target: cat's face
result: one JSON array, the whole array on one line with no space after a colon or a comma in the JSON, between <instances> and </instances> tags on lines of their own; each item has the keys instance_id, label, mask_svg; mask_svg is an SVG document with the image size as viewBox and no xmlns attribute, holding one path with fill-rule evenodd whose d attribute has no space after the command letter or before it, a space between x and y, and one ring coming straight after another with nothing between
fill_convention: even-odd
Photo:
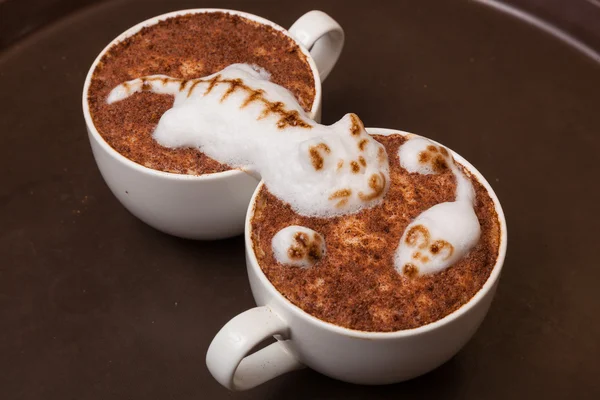
<instances>
[{"instance_id":1,"label":"cat's face","mask_svg":"<svg viewBox=\"0 0 600 400\"><path fill-rule=\"evenodd\" d=\"M331 214L339 214L371 205L383 198L389 186L389 171L388 156L385 147L368 135L360 119L354 114L348 114L331 127L331 131L302 142L298 145L299 163L304 167L297 172L309 176L313 179L327 182L326 189L326 196L332 207Z\"/></svg>"}]
</instances>

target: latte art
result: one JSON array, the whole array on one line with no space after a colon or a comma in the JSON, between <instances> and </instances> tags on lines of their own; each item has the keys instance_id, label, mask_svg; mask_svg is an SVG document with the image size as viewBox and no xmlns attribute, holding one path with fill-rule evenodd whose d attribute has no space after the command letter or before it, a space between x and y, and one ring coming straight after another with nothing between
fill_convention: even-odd
<instances>
[{"instance_id":1,"label":"latte art","mask_svg":"<svg viewBox=\"0 0 600 400\"><path fill-rule=\"evenodd\" d=\"M390 165L385 147L371 137L356 114L348 114L329 127L312 121L288 90L269 81L269 74L262 69L245 64L234 64L215 74L202 78L183 80L160 75L144 77L123 83L112 90L107 99L108 103L118 102L141 90L175 96L173 107L162 115L153 135L158 143L168 148L192 147L222 163L259 173L272 194L288 204L300 215L312 217L330 217L352 214L376 206L382 202L390 186ZM406 228L395 251L394 265L398 272L410 278L420 275L436 273L449 267L467 254L479 240L480 226L473 207L474 191L472 183L458 168L448 150L424 138L412 135L398 150L400 166L410 173L429 175L452 173L456 181L455 200L434 205L422 212ZM305 227L292 225L283 229L272 238L272 250L278 262L285 266L308 267L325 257L325 236Z\"/></svg>"},{"instance_id":2,"label":"latte art","mask_svg":"<svg viewBox=\"0 0 600 400\"><path fill-rule=\"evenodd\" d=\"M300 226L289 226L279 231L273 238L272 245L274 255L278 262L284 265L303 267L309 267L315 264L325 256L326 249L324 237L314 230Z\"/></svg>"},{"instance_id":3,"label":"latte art","mask_svg":"<svg viewBox=\"0 0 600 400\"><path fill-rule=\"evenodd\" d=\"M168 148L191 147L196 148L215 160L236 167L250 169L259 173L271 192L291 205L295 211L303 215L327 217L352 213L379 204L389 187L389 165L385 149L367 133L360 119L355 114L348 114L330 127L312 121L288 90L269 81L264 71L244 64L234 64L215 74L204 78L184 80L163 76L150 76L123 83L112 90L107 99L109 103L120 101L140 90L173 95L175 99L173 107L162 116L153 135L158 143Z\"/></svg>"},{"instance_id":4,"label":"latte art","mask_svg":"<svg viewBox=\"0 0 600 400\"><path fill-rule=\"evenodd\" d=\"M464 256L476 245L481 233L480 225L473 207L474 191L472 184L457 167L449 151L442 146L438 146L425 138L413 137L403 144L398 151L401 166L409 172L423 174L436 174L451 170L456 180L456 201L436 204L422 213L407 227L400 241L395 257L395 266L398 271L409 277L438 272L449 267Z\"/></svg>"},{"instance_id":5,"label":"latte art","mask_svg":"<svg viewBox=\"0 0 600 400\"><path fill-rule=\"evenodd\" d=\"M470 203L462 201L440 203L430 208L417 217L407 228L402 237L395 256L395 265L397 270L409 277L421 274L428 274L438 272L449 267L464 256L472 247L476 245L480 235L480 224Z\"/></svg>"}]
</instances>

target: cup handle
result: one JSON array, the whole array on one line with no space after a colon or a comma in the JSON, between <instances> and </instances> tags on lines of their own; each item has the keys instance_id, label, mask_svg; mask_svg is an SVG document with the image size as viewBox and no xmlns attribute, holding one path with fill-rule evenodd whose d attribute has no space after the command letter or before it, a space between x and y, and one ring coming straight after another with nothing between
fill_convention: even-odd
<instances>
[{"instance_id":1,"label":"cup handle","mask_svg":"<svg viewBox=\"0 0 600 400\"><path fill-rule=\"evenodd\" d=\"M344 43L344 32L340 25L332 18L322 11L312 10L300 17L289 29L289 33L309 51L315 62L320 76L321 82L325 80L335 65L342 51Z\"/></svg>"},{"instance_id":2,"label":"cup handle","mask_svg":"<svg viewBox=\"0 0 600 400\"><path fill-rule=\"evenodd\" d=\"M254 346L276 334L285 339L289 337L289 326L278 315L267 306L262 306L245 311L232 319L216 334L207 351L206 362L209 371L218 382L230 390L247 390L285 373L305 367L285 348L284 341L278 341L250 355L246 355Z\"/></svg>"}]
</instances>

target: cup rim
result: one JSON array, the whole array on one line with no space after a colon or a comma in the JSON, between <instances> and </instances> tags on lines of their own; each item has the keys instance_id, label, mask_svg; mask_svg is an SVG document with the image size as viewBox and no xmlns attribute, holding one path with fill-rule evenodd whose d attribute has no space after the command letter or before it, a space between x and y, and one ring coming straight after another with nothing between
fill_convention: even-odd
<instances>
[{"instance_id":1,"label":"cup rim","mask_svg":"<svg viewBox=\"0 0 600 400\"><path fill-rule=\"evenodd\" d=\"M306 319L322 328L344 336L361 339L367 339L388 340L412 336L429 332L448 324L453 321L458 319L469 311L487 295L494 287L500 276L506 255L507 245L507 234L506 219L498 198L491 186L479 171L469 162L453 150L449 149L455 159L469 171L484 187L492 199L497 214L501 232L497 259L491 272L485 283L469 301L456 310L442 318L431 323L414 328L390 332L374 332L357 330L340 326L320 319L310 314L294 304L279 292L263 272L256 258L252 244L251 235L251 219L253 215L256 198L264 185L264 181L261 180L253 194L247 211L244 231L246 253L251 266L256 272L257 277L269 292L271 296L276 297L292 311L297 317ZM411 137L422 137L419 135L399 130L383 128L366 128L369 134L375 134L387 136L396 133ZM426 138L439 145L436 141Z\"/></svg>"},{"instance_id":2,"label":"cup rim","mask_svg":"<svg viewBox=\"0 0 600 400\"><path fill-rule=\"evenodd\" d=\"M251 173L242 167L219 172L199 175L180 174L156 170L137 163L126 157L110 146L98 131L91 117L87 96L93 74L100 60L111 47L139 32L142 28L154 25L161 21L174 17L191 14L214 13L220 12L239 16L270 27L282 33L298 45L307 60L313 74L315 90L315 96L309 114L311 118L315 116L320 106L322 90L321 78L314 60L309 51L298 40L291 36L288 30L269 20L253 14L236 10L217 8L195 8L174 11L151 17L129 28L110 41L98 55L92 64L85 78L82 95L82 105L84 117L89 133L101 147L115 158L128 166L143 173L147 173L161 178L186 181L208 181L225 178L230 176Z\"/></svg>"}]
</instances>

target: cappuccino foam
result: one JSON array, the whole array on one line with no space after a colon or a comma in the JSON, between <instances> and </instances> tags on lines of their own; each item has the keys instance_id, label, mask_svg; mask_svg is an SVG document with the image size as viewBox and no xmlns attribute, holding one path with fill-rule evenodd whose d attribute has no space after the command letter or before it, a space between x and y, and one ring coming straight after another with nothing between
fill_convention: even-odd
<instances>
[{"instance_id":1,"label":"cappuccino foam","mask_svg":"<svg viewBox=\"0 0 600 400\"><path fill-rule=\"evenodd\" d=\"M311 121L288 90L269 81L269 75L262 69L244 64L234 64L213 75L203 78L184 80L161 75L148 76L123 83L112 90L106 100L110 105L141 91L175 96L173 107L163 114L153 135L158 143L168 148L193 147L220 162L252 170L260 174L273 194L290 204L299 214L326 217L354 213L366 206L371 207L381 202L389 186L389 165L385 149L367 133L357 116L349 114L330 127ZM401 166L409 172L427 175L450 171L456 179L456 201L436 205L425 211L408 226L398 246L395 259L397 271L411 276L438 272L449 267L468 252L478 241L480 229L473 207L474 190L471 183L457 167L449 151L424 138L412 135L397 151ZM302 257L295 261L283 257L284 251L273 247L283 265L306 266L310 264Z\"/></svg>"},{"instance_id":2,"label":"cappuccino foam","mask_svg":"<svg viewBox=\"0 0 600 400\"><path fill-rule=\"evenodd\" d=\"M471 204L464 201L438 203L420 214L406 229L400 241L395 257L395 266L398 271L412 277L417 274L428 274L438 272L451 266L463 257L476 245L481 233L479 222Z\"/></svg>"},{"instance_id":3,"label":"cappuccino foam","mask_svg":"<svg viewBox=\"0 0 600 400\"><path fill-rule=\"evenodd\" d=\"M313 265L325 256L326 250L325 240L321 234L307 227L293 225L284 228L275 234L272 241L272 246L274 255L278 262L284 265L302 267L309 267Z\"/></svg>"},{"instance_id":4,"label":"cappuccino foam","mask_svg":"<svg viewBox=\"0 0 600 400\"><path fill-rule=\"evenodd\" d=\"M173 95L175 99L173 107L163 114L152 136L158 143L168 148L193 147L221 163L258 172L272 193L288 203L300 214L325 217L353 213L382 201L389 186L389 165L385 148L368 134L359 118L353 114L348 114L335 124L328 126L319 124L310 119L294 97L288 90L268 80L263 71L244 64L234 64L215 74L200 79L184 80L161 76L150 76L126 82L114 88L106 99L110 103L121 101L139 91Z\"/></svg>"},{"instance_id":5,"label":"cappuccino foam","mask_svg":"<svg viewBox=\"0 0 600 400\"><path fill-rule=\"evenodd\" d=\"M438 272L449 267L464 256L476 245L481 233L479 222L473 207L473 202L475 194L472 183L456 165L450 152L445 147L437 145L425 138L414 136L405 142L398 151L401 166L409 172L426 175L443 173L449 171L454 175L456 182L456 201L437 204L421 213L406 229L400 241L395 257L395 267L401 273L411 276Z\"/></svg>"}]
</instances>

